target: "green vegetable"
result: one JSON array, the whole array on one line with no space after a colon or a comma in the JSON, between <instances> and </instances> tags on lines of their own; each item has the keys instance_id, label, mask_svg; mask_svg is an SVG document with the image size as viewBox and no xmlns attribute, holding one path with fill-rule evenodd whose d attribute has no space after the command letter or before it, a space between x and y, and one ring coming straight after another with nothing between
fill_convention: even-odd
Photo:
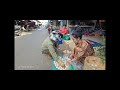
<instances>
[{"instance_id":1,"label":"green vegetable","mask_svg":"<svg viewBox=\"0 0 120 90\"><path fill-rule=\"evenodd\" d=\"M96 54L97 53L96 55L100 58L101 58L104 65L106 62L106 60L105 53L106 55L105 50L105 46L102 46L98 47Z\"/></svg>"}]
</instances>

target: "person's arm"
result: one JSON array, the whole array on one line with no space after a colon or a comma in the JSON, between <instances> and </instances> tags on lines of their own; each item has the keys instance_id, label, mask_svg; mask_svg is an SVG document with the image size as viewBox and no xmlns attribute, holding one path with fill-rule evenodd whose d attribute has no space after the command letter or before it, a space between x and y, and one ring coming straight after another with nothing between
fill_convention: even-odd
<instances>
[{"instance_id":1,"label":"person's arm","mask_svg":"<svg viewBox=\"0 0 120 90\"><path fill-rule=\"evenodd\" d=\"M61 33L61 27L59 30L59 33Z\"/></svg>"},{"instance_id":2,"label":"person's arm","mask_svg":"<svg viewBox=\"0 0 120 90\"><path fill-rule=\"evenodd\" d=\"M72 62L80 59L84 54L86 50L87 46L88 45L84 44L83 45L81 48L75 47L73 51L72 52L72 53L69 58L72 59L67 61L68 64L72 63ZM80 51L79 52L78 55L74 56L76 50Z\"/></svg>"},{"instance_id":3,"label":"person's arm","mask_svg":"<svg viewBox=\"0 0 120 90\"><path fill-rule=\"evenodd\" d=\"M69 30L67 28L67 33L69 33Z\"/></svg>"},{"instance_id":4,"label":"person's arm","mask_svg":"<svg viewBox=\"0 0 120 90\"><path fill-rule=\"evenodd\" d=\"M65 65L63 61L61 60L59 60L57 53L56 53L54 48L52 44L48 46L49 51L54 59L56 61L57 61L60 66L65 67Z\"/></svg>"},{"instance_id":5,"label":"person's arm","mask_svg":"<svg viewBox=\"0 0 120 90\"><path fill-rule=\"evenodd\" d=\"M75 58L74 57L75 49L75 47L72 51L71 55L68 57L71 59Z\"/></svg>"},{"instance_id":6,"label":"person's arm","mask_svg":"<svg viewBox=\"0 0 120 90\"><path fill-rule=\"evenodd\" d=\"M49 47L48 48L50 53L54 59L55 60L57 61L58 60L58 56L57 53L56 53L54 48L52 44L51 44L47 46Z\"/></svg>"},{"instance_id":7,"label":"person's arm","mask_svg":"<svg viewBox=\"0 0 120 90\"><path fill-rule=\"evenodd\" d=\"M86 51L88 44L84 43L85 44L82 44L81 48L79 47L80 48L75 48L79 51L77 56L73 58L76 58L74 59L78 60L83 56Z\"/></svg>"},{"instance_id":8,"label":"person's arm","mask_svg":"<svg viewBox=\"0 0 120 90\"><path fill-rule=\"evenodd\" d=\"M68 28L66 28L66 34L70 33L69 32Z\"/></svg>"}]
</instances>

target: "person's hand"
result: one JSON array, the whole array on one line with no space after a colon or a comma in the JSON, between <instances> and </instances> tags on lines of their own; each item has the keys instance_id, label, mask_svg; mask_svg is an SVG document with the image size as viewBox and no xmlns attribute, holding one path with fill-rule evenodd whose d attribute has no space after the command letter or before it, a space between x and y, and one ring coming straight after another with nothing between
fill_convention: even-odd
<instances>
[{"instance_id":1,"label":"person's hand","mask_svg":"<svg viewBox=\"0 0 120 90\"><path fill-rule=\"evenodd\" d=\"M58 47L58 51L59 50L62 48Z\"/></svg>"},{"instance_id":2,"label":"person's hand","mask_svg":"<svg viewBox=\"0 0 120 90\"><path fill-rule=\"evenodd\" d=\"M77 59L73 58L72 60L68 60L66 63L66 64L70 64Z\"/></svg>"},{"instance_id":3,"label":"person's hand","mask_svg":"<svg viewBox=\"0 0 120 90\"><path fill-rule=\"evenodd\" d=\"M58 64L63 67L65 67L65 65L63 61L62 60L58 60Z\"/></svg>"},{"instance_id":4,"label":"person's hand","mask_svg":"<svg viewBox=\"0 0 120 90\"><path fill-rule=\"evenodd\" d=\"M73 55L72 54L68 57L71 59L73 59Z\"/></svg>"},{"instance_id":5,"label":"person's hand","mask_svg":"<svg viewBox=\"0 0 120 90\"><path fill-rule=\"evenodd\" d=\"M68 60L66 63L66 65L68 65L72 63L72 60Z\"/></svg>"}]
</instances>

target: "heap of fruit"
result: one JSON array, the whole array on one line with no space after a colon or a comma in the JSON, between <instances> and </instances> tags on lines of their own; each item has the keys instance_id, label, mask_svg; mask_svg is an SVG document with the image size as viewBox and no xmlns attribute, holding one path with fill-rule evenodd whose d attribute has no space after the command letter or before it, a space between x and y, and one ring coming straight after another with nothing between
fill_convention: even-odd
<instances>
[{"instance_id":1,"label":"heap of fruit","mask_svg":"<svg viewBox=\"0 0 120 90\"><path fill-rule=\"evenodd\" d=\"M59 70L68 70L69 68L69 64L65 62L67 61L65 57L64 59L62 58L60 56L58 61L54 61L54 63L55 67Z\"/></svg>"},{"instance_id":2,"label":"heap of fruit","mask_svg":"<svg viewBox=\"0 0 120 90\"><path fill-rule=\"evenodd\" d=\"M105 70L105 64L103 64L101 58L94 56L89 56L87 57L86 58L84 64L84 70Z\"/></svg>"}]
</instances>

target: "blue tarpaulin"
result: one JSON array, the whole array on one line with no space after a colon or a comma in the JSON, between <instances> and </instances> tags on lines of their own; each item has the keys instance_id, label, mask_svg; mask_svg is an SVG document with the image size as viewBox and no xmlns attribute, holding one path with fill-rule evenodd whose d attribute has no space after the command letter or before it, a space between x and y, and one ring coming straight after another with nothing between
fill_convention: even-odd
<instances>
[{"instance_id":1,"label":"blue tarpaulin","mask_svg":"<svg viewBox=\"0 0 120 90\"><path fill-rule=\"evenodd\" d=\"M105 46L100 43L90 40L87 40L92 43L90 44L94 47Z\"/></svg>"}]
</instances>

